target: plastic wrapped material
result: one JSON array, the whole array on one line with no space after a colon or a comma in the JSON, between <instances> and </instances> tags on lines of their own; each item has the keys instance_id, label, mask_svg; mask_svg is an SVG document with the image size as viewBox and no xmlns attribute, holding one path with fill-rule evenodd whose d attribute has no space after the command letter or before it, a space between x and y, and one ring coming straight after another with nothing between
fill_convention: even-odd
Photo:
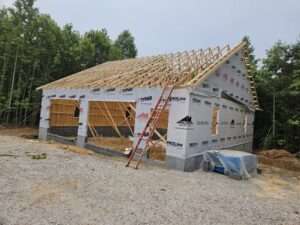
<instances>
[{"instance_id":1,"label":"plastic wrapped material","mask_svg":"<svg viewBox=\"0 0 300 225\"><path fill-rule=\"evenodd\" d=\"M257 175L257 160L256 155L244 152L237 151L231 150L211 150L204 153L204 159L202 163L202 168L206 171L212 171L224 174L236 179L248 179L253 176Z\"/></svg>"}]
</instances>

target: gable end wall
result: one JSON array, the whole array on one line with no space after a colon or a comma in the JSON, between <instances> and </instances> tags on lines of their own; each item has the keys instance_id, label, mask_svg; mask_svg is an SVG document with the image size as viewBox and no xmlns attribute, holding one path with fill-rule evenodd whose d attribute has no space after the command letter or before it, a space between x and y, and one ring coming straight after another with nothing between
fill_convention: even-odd
<instances>
[{"instance_id":1,"label":"gable end wall","mask_svg":"<svg viewBox=\"0 0 300 225\"><path fill-rule=\"evenodd\" d=\"M237 149L252 152L254 111L250 111L244 106L221 97L222 90L235 99L250 107L253 101L252 95L250 93L250 83L247 78L245 65L241 59L242 52L240 51L231 58L228 62L221 66L200 85L190 91L190 103L189 114L191 115L194 125L193 130L189 130L187 136L186 150L187 158L201 154L203 151L213 149ZM218 125L218 134L212 134L212 112L216 107L219 108ZM231 124L234 119L234 125Z\"/></svg>"}]
</instances>

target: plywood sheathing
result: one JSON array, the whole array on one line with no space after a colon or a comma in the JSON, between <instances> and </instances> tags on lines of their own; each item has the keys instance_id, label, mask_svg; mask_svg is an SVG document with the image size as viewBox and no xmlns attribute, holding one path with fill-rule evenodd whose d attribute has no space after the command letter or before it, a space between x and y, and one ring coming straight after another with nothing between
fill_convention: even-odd
<instances>
[{"instance_id":1,"label":"plywood sheathing","mask_svg":"<svg viewBox=\"0 0 300 225\"><path fill-rule=\"evenodd\" d=\"M115 127L125 126L134 127L135 123L135 111L131 109L136 107L134 103L116 102L107 102L95 101L91 101L89 104L89 111L88 120L90 125L94 127L108 126ZM129 106L131 110L128 110ZM120 107L121 104L122 110ZM127 111L127 116L126 114Z\"/></svg>"},{"instance_id":2,"label":"plywood sheathing","mask_svg":"<svg viewBox=\"0 0 300 225\"><path fill-rule=\"evenodd\" d=\"M162 111L159 117L157 124L157 128L162 129L167 129L168 127L168 125L169 111L170 110L166 109ZM151 113L152 111L154 109L151 109Z\"/></svg>"},{"instance_id":3,"label":"plywood sheathing","mask_svg":"<svg viewBox=\"0 0 300 225\"><path fill-rule=\"evenodd\" d=\"M75 100L74 100L53 99L52 101L51 99L50 112L50 127L65 127L69 126L70 127L74 126L78 126L79 118L80 117L75 117L75 110L79 105L79 101Z\"/></svg>"},{"instance_id":4,"label":"plywood sheathing","mask_svg":"<svg viewBox=\"0 0 300 225\"><path fill-rule=\"evenodd\" d=\"M134 135L135 105L134 103L124 102L117 102L91 101L89 104L88 127L92 136L88 140L88 142L101 147L110 149L123 151L127 148L132 147L132 142L129 138L125 138L120 131L119 127L127 126L130 131L132 136ZM105 137L101 136L101 133L97 133L96 127L112 127L119 137Z\"/></svg>"}]
</instances>

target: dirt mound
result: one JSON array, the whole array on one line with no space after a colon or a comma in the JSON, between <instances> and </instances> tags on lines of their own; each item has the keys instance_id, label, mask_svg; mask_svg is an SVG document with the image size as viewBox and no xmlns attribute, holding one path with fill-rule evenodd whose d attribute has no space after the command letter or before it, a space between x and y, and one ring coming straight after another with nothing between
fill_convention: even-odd
<instances>
[{"instance_id":1,"label":"dirt mound","mask_svg":"<svg viewBox=\"0 0 300 225\"><path fill-rule=\"evenodd\" d=\"M296 156L292 154L285 150L279 149L271 149L273 150L268 150L258 153L258 159L260 163L268 165L293 171L299 171L300 173L300 160L295 157Z\"/></svg>"},{"instance_id":2,"label":"dirt mound","mask_svg":"<svg viewBox=\"0 0 300 225\"><path fill-rule=\"evenodd\" d=\"M293 154L292 154L289 152L285 150L281 149L270 149L272 150L268 150L260 152L259 155L261 155L271 159L288 158L294 158Z\"/></svg>"}]
</instances>

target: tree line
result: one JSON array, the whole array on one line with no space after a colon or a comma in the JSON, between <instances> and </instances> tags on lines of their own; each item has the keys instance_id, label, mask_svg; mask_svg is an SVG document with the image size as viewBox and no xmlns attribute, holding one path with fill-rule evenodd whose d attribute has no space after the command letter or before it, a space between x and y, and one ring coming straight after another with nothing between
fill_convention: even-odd
<instances>
[{"instance_id":1,"label":"tree line","mask_svg":"<svg viewBox=\"0 0 300 225\"><path fill-rule=\"evenodd\" d=\"M18 125L33 125L38 123L41 93L34 90L39 86L79 71L107 61L136 57L137 51L134 41L134 38L128 30L123 31L115 41L111 40L106 29L96 30L92 30L82 34L74 30L72 24L67 24L61 28L49 15L43 14L34 6L35 0L16 0L13 7L0 8L0 123L8 123Z\"/></svg>"},{"instance_id":2,"label":"tree line","mask_svg":"<svg viewBox=\"0 0 300 225\"><path fill-rule=\"evenodd\" d=\"M261 60L259 68L257 68L258 61L252 56L253 73L255 76L258 98L262 111L256 112L255 127L255 137L254 142L256 148L282 148L294 152L300 151L300 40L298 40L294 43L289 44L279 41L274 44L272 48L268 50L265 58Z\"/></svg>"}]
</instances>

